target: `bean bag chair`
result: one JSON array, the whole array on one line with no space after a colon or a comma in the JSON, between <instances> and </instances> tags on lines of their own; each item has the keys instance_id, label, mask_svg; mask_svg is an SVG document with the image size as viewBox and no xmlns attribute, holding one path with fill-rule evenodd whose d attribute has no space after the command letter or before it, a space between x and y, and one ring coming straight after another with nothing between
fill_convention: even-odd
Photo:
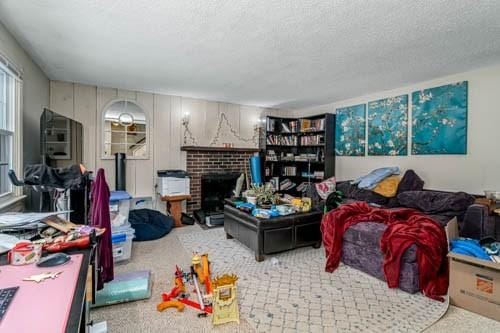
<instances>
[{"instance_id":1,"label":"bean bag chair","mask_svg":"<svg viewBox=\"0 0 500 333\"><path fill-rule=\"evenodd\" d=\"M131 227L135 230L135 236L134 241L146 241L159 239L168 234L171 230L174 224L174 222L172 218L161 213L155 210L147 209L139 209L137 210L131 210L129 214L129 222L131 223Z\"/></svg>"}]
</instances>

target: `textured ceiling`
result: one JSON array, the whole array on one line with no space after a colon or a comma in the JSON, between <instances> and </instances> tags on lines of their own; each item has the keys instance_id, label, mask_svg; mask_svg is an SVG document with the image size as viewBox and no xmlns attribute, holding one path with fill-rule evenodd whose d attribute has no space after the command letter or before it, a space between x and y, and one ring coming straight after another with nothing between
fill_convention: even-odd
<instances>
[{"instance_id":1,"label":"textured ceiling","mask_svg":"<svg viewBox=\"0 0 500 333\"><path fill-rule=\"evenodd\" d=\"M492 64L500 63L500 0L425 0L417 1L385 0L315 0L176 0L0 0L0 19L51 79L155 92L271 107L296 108L321 104L396 87Z\"/></svg>"}]
</instances>

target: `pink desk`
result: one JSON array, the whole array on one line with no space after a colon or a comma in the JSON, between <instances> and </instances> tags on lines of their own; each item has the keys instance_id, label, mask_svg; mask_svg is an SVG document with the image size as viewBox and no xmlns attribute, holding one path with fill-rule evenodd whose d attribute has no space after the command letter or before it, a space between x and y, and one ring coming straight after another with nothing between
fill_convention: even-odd
<instances>
[{"instance_id":1,"label":"pink desk","mask_svg":"<svg viewBox=\"0 0 500 333\"><path fill-rule=\"evenodd\" d=\"M49 332L65 332L69 316L82 261L83 254L74 254L69 262L61 266L46 268L39 268L35 265L20 266L0 265L0 288L20 286L0 324L0 332L38 332L42 333ZM57 272L63 271L56 279L49 279L39 283L21 280L27 277L45 272Z\"/></svg>"}]
</instances>

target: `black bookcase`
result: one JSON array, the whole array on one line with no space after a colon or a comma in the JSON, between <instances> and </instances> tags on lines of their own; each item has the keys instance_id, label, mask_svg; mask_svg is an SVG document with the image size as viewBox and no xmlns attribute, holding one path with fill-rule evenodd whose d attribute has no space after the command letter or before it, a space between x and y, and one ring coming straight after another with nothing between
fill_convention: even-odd
<instances>
[{"instance_id":1,"label":"black bookcase","mask_svg":"<svg viewBox=\"0 0 500 333\"><path fill-rule=\"evenodd\" d=\"M300 194L300 189L311 183L316 183L335 175L335 115L329 113L307 117L299 118L266 117L266 132L264 172L266 182L272 182L279 192L296 196Z\"/></svg>"}]
</instances>

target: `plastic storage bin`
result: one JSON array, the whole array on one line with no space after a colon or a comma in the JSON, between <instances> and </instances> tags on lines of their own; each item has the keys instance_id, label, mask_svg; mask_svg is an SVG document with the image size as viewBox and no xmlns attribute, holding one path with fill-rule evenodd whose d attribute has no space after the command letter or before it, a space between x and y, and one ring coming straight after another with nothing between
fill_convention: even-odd
<instances>
[{"instance_id":1,"label":"plastic storage bin","mask_svg":"<svg viewBox=\"0 0 500 333\"><path fill-rule=\"evenodd\" d=\"M115 263L129 260L131 256L132 248L132 241L134 237L134 229L130 227L130 223L119 228L116 228L119 230L113 230L112 235L112 245L113 259Z\"/></svg>"},{"instance_id":2,"label":"plastic storage bin","mask_svg":"<svg viewBox=\"0 0 500 333\"><path fill-rule=\"evenodd\" d=\"M130 212L131 196L125 191L112 191L110 194L110 211L111 225L113 229L127 224L128 222L129 210Z\"/></svg>"}]
</instances>

